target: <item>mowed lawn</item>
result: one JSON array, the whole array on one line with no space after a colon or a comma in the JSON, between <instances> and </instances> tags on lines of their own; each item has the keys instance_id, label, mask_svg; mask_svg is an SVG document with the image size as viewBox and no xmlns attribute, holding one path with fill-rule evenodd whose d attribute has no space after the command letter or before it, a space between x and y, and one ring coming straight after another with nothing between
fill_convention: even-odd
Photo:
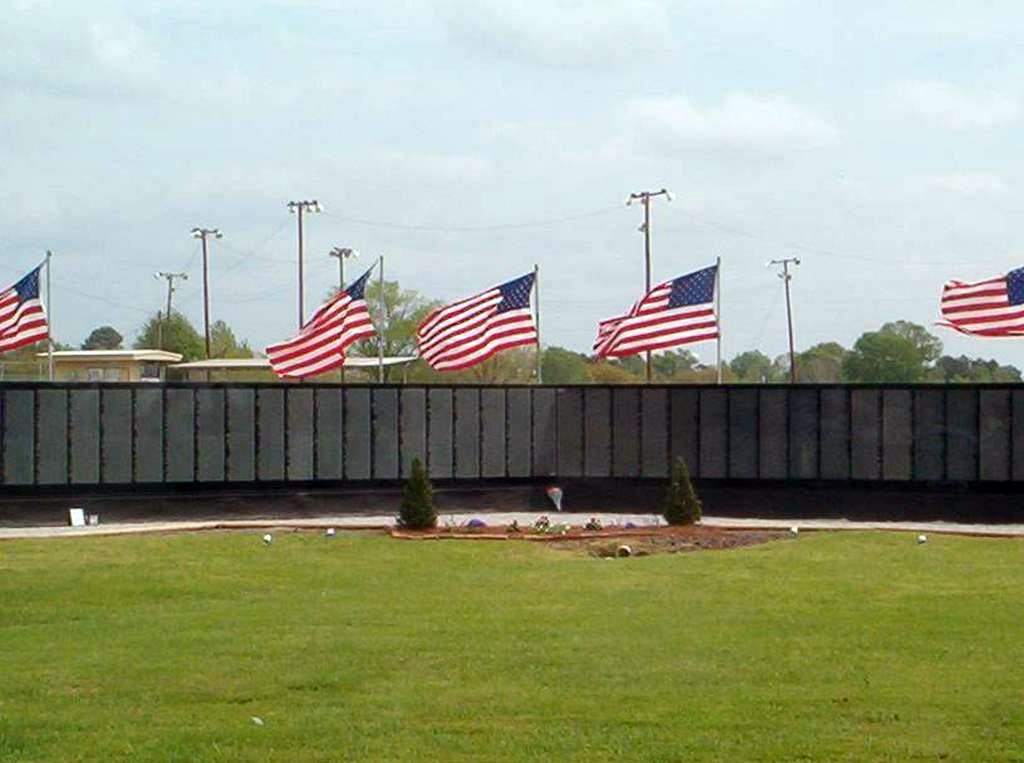
<instances>
[{"instance_id":1,"label":"mowed lawn","mask_svg":"<svg viewBox=\"0 0 1024 763\"><path fill-rule=\"evenodd\" d=\"M789 761L1024 760L1024 542L934 536L922 547L908 534L810 534L753 548L611 561L596 560L526 542L408 542L370 534L279 534L268 548L256 532L0 543L0 761L293 761L382 760Z\"/></svg>"}]
</instances>

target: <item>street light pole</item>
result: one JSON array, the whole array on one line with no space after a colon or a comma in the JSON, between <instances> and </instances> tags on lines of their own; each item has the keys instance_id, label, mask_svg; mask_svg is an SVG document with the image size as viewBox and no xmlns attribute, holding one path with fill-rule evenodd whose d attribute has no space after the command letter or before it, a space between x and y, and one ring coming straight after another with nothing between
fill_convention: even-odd
<instances>
[{"instance_id":1,"label":"street light pole","mask_svg":"<svg viewBox=\"0 0 1024 763\"><path fill-rule=\"evenodd\" d=\"M650 202L652 197L663 196L670 202L673 198L671 192L663 188L658 191L643 191L631 193L626 202L628 207L635 201L642 203L644 210L644 221L640 229L644 235L645 267L645 285L644 296L651 291L651 272L652 268L651 255L650 222ZM652 380L652 360L651 353L648 349L646 353L645 375L648 385Z\"/></svg>"},{"instance_id":2,"label":"street light pole","mask_svg":"<svg viewBox=\"0 0 1024 763\"><path fill-rule=\"evenodd\" d=\"M358 252L346 247L335 247L329 252L329 256L338 258L339 268L339 292L344 291L346 287L345 276L345 268L344 263L347 258L358 258ZM340 369L340 380L343 384L345 380L345 369L343 364Z\"/></svg>"},{"instance_id":3,"label":"street light pole","mask_svg":"<svg viewBox=\"0 0 1024 763\"><path fill-rule=\"evenodd\" d=\"M769 261L768 266L781 266L781 271L777 273L784 283L787 317L789 353L790 363L790 383L797 383L797 373L795 357L793 323L791 303L790 282L792 278L789 268L791 264L795 266L800 265L800 258L793 257Z\"/></svg>"},{"instance_id":4,"label":"street light pole","mask_svg":"<svg viewBox=\"0 0 1024 763\"><path fill-rule=\"evenodd\" d=\"M208 241L209 237L219 239L223 237L222 233L217 229L194 227L191 232L192 236L202 240L203 264L203 287L205 352L206 358L210 360L211 354L210 313L210 307Z\"/></svg>"},{"instance_id":5,"label":"street light pole","mask_svg":"<svg viewBox=\"0 0 1024 763\"><path fill-rule=\"evenodd\" d=\"M304 240L303 219L306 212L318 213L322 211L322 207L317 200L303 200L299 201L290 201L287 205L290 212L297 214L298 236L298 309L299 314L298 323L300 330L305 321L304 305Z\"/></svg>"}]
</instances>

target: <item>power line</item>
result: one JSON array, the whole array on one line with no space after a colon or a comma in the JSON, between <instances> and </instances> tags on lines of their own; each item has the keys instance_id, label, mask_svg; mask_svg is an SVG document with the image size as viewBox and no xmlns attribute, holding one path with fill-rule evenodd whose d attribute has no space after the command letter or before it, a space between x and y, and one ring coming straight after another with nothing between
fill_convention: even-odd
<instances>
[{"instance_id":1,"label":"power line","mask_svg":"<svg viewBox=\"0 0 1024 763\"><path fill-rule=\"evenodd\" d=\"M463 232L482 232L528 228L533 227L542 227L591 218L619 210L621 208L617 205L563 217L513 223L504 223L480 225L465 225L461 226L447 225L409 224L339 215L331 212L324 212L329 216L345 222L372 227L386 228L399 230L454 233Z\"/></svg>"},{"instance_id":2,"label":"power line","mask_svg":"<svg viewBox=\"0 0 1024 763\"><path fill-rule=\"evenodd\" d=\"M784 241L753 233L734 226L725 225L696 214L677 206L677 210L683 215L698 223L725 233L764 243L771 244L782 248L839 259L889 265L893 264L891 259L872 258L836 252L832 250L812 245L789 241ZM940 261L902 260L898 263L902 266L953 266L974 265L978 263L971 261Z\"/></svg>"}]
</instances>

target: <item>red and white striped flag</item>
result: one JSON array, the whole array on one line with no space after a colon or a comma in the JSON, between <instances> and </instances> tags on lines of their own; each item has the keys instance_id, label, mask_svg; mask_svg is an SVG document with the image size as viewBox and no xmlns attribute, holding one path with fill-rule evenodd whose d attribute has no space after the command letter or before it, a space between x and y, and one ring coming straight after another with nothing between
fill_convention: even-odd
<instances>
[{"instance_id":1,"label":"red and white striped flag","mask_svg":"<svg viewBox=\"0 0 1024 763\"><path fill-rule=\"evenodd\" d=\"M1024 268L1019 268L1004 275L971 283L953 280L944 284L941 302L941 312L944 319L936 324L970 335L985 337L1001 337L1024 336Z\"/></svg>"},{"instance_id":2,"label":"red and white striped flag","mask_svg":"<svg viewBox=\"0 0 1024 763\"><path fill-rule=\"evenodd\" d=\"M436 309L429 314L417 329L417 338L420 354L434 370L454 371L467 368L487 359L499 351L519 346L538 343L538 335L529 304L535 276L531 273L487 290L479 294Z\"/></svg>"},{"instance_id":3,"label":"red and white striped flag","mask_svg":"<svg viewBox=\"0 0 1024 763\"><path fill-rule=\"evenodd\" d=\"M44 308L40 299L40 289L39 284L40 266L29 273L14 285L0 293L0 352L6 352L41 341L49 336L49 328Z\"/></svg>"},{"instance_id":4,"label":"red and white striped flag","mask_svg":"<svg viewBox=\"0 0 1024 763\"><path fill-rule=\"evenodd\" d=\"M594 349L598 357L620 357L717 338L719 334L714 302L718 267L715 265L658 285L652 289L625 315L605 320L599 323Z\"/></svg>"},{"instance_id":5,"label":"red and white striped flag","mask_svg":"<svg viewBox=\"0 0 1024 763\"><path fill-rule=\"evenodd\" d=\"M305 324L295 338L266 348L272 369L279 377L304 378L340 368L344 363L346 349L355 342L375 335L364 294L367 281L373 268L318 309L311 319Z\"/></svg>"}]
</instances>

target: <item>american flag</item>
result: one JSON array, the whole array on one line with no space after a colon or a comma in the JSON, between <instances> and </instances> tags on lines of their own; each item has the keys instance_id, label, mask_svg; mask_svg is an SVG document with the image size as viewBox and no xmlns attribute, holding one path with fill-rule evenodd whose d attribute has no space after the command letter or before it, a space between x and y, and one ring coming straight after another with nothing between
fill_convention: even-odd
<instances>
[{"instance_id":1,"label":"american flag","mask_svg":"<svg viewBox=\"0 0 1024 763\"><path fill-rule=\"evenodd\" d=\"M941 301L941 310L944 320L937 323L965 334L986 337L1024 336L1024 267L1010 271L1005 275L970 283L952 279L944 285Z\"/></svg>"},{"instance_id":2,"label":"american flag","mask_svg":"<svg viewBox=\"0 0 1024 763\"><path fill-rule=\"evenodd\" d=\"M658 285L649 291L627 314L599 322L596 340L593 347L598 357L625 357L643 352L718 338L718 326L714 308L714 299L718 267L715 265Z\"/></svg>"},{"instance_id":3,"label":"american flag","mask_svg":"<svg viewBox=\"0 0 1024 763\"><path fill-rule=\"evenodd\" d=\"M355 342L372 336L376 333L371 322L365 296L366 285L373 267L366 273L319 308L295 338L266 348L271 367L278 376L297 378L308 377L343 367L346 349Z\"/></svg>"},{"instance_id":4,"label":"american flag","mask_svg":"<svg viewBox=\"0 0 1024 763\"><path fill-rule=\"evenodd\" d=\"M49 328L45 312L40 297L40 288L39 284L40 266L30 272L14 285L0 293L0 352L6 352L41 341L49 336Z\"/></svg>"},{"instance_id":5,"label":"american flag","mask_svg":"<svg viewBox=\"0 0 1024 763\"><path fill-rule=\"evenodd\" d=\"M420 354L434 370L454 371L467 368L483 361L500 351L514 347L537 343L538 336L530 306L530 299L535 277L532 273L494 287L476 295L436 309L429 314L417 329L417 338Z\"/></svg>"}]
</instances>

